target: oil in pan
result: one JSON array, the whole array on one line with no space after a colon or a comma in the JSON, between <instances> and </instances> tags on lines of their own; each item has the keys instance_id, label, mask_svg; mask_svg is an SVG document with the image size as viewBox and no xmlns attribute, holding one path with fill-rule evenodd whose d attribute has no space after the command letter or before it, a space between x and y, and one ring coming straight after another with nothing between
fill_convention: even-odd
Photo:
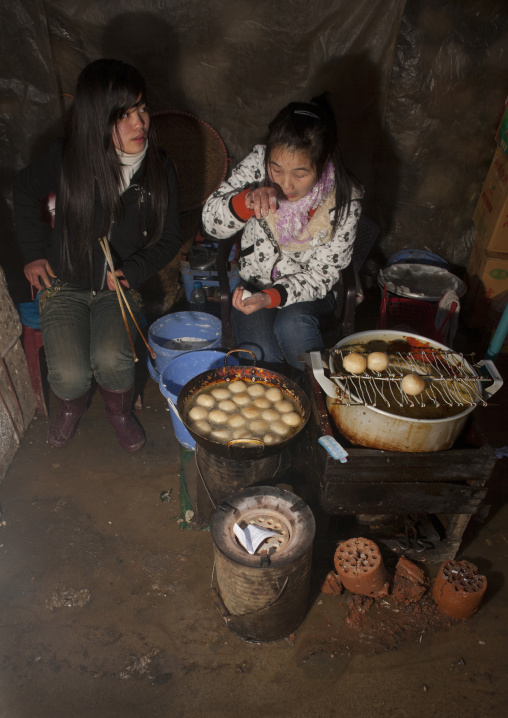
<instances>
[{"instance_id":1,"label":"oil in pan","mask_svg":"<svg viewBox=\"0 0 508 718\"><path fill-rule=\"evenodd\" d=\"M313 538L315 534L315 521L312 512L306 503L293 493L276 487L257 486L247 488L225 499L213 513L210 526L214 547L215 566L212 590L215 602L229 629L244 640L256 642L272 642L286 637L294 631L305 618L308 607ZM277 534L261 545L254 554L249 554L238 541L233 530L235 523L241 526L252 524L273 530Z\"/></svg>"}]
</instances>

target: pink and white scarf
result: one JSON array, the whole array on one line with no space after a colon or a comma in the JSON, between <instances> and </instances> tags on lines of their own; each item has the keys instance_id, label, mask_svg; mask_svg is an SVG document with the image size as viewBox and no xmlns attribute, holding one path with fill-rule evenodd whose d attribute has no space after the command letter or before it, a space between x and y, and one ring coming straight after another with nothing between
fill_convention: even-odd
<instances>
[{"instance_id":1,"label":"pink and white scarf","mask_svg":"<svg viewBox=\"0 0 508 718\"><path fill-rule=\"evenodd\" d=\"M334 165L329 161L320 179L306 196L294 202L286 200L280 201L277 213L276 225L280 244L284 246L291 243L307 243L310 239L310 234L306 228L309 222L309 213L321 205L334 186L335 182Z\"/></svg>"}]
</instances>

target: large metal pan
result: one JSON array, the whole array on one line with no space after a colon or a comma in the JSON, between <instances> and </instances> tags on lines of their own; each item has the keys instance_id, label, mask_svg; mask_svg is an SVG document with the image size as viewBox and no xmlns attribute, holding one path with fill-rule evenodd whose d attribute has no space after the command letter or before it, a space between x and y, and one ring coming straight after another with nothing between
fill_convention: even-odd
<instances>
[{"instance_id":1,"label":"large metal pan","mask_svg":"<svg viewBox=\"0 0 508 718\"><path fill-rule=\"evenodd\" d=\"M185 384L178 395L177 404L177 411L186 428L198 444L208 451L216 455L231 459L247 460L265 457L279 453L295 439L305 427L310 415L310 404L305 392L294 382L281 374L253 366L228 366L227 361L231 351L225 357L223 368L206 371L198 375ZM267 445L260 439L240 438L225 444L196 433L191 424L187 419L187 408L197 393L205 388L224 382L229 382L235 380L242 380L246 382L261 382L269 386L278 387L294 401L298 407L303 418L302 422L294 434L280 442L272 445Z\"/></svg>"},{"instance_id":2,"label":"large metal pan","mask_svg":"<svg viewBox=\"0 0 508 718\"><path fill-rule=\"evenodd\" d=\"M429 419L411 418L392 414L382 409L362 403L340 403L340 393L344 388L340 380L336 380L336 396L330 396L329 387L331 383L328 379L327 384L323 387L327 393L327 407L341 434L350 440L353 444L382 450L412 452L430 452L448 449L453 445L460 435L471 412L476 408L475 404L468 406L460 413L445 418ZM380 342L392 343L398 341L408 343L415 349L422 348L431 348L443 351L451 351L445 345L419 335L392 330L373 330L350 335L339 342L332 351L330 366L333 375L333 352L353 345ZM495 382L485 390L478 381L478 392L488 398L504 383L492 363L485 360L484 365Z\"/></svg>"}]
</instances>

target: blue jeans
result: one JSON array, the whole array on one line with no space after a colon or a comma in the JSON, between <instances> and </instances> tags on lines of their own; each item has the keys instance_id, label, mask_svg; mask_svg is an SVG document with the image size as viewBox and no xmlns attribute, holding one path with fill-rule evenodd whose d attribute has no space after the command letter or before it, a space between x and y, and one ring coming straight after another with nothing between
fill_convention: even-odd
<instances>
[{"instance_id":1,"label":"blue jeans","mask_svg":"<svg viewBox=\"0 0 508 718\"><path fill-rule=\"evenodd\" d=\"M131 349L116 293L109 290L94 292L57 281L52 286L41 293L40 302L41 329L48 369L48 382L59 399L71 400L80 396L90 389L93 377L105 389L121 392L134 384L135 366ZM124 290L138 324L141 311L141 298L136 290ZM126 309L132 340L136 339L137 331Z\"/></svg>"},{"instance_id":2,"label":"blue jeans","mask_svg":"<svg viewBox=\"0 0 508 718\"><path fill-rule=\"evenodd\" d=\"M246 315L232 307L231 316L233 328L238 348L247 349L253 352L258 360L264 367L279 371L283 368L285 360L293 368L303 371L305 364L297 360L300 355L314 350L318 351L323 348L323 342L319 326L322 319L332 313L335 305L335 297L333 292L329 292L323 299L293 304L286 307L260 310L250 315ZM259 291L248 286L250 291ZM245 361L243 355L240 360Z\"/></svg>"}]
</instances>

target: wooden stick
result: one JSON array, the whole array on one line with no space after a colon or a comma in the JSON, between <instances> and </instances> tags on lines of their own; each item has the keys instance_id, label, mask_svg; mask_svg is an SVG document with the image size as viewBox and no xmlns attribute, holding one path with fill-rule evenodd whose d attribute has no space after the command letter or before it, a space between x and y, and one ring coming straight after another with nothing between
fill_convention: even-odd
<instances>
[{"instance_id":1,"label":"wooden stick","mask_svg":"<svg viewBox=\"0 0 508 718\"><path fill-rule=\"evenodd\" d=\"M152 348L148 344L140 328L132 311L125 295L124 289L120 281L118 281L118 286L126 305L132 319L146 347L149 352L152 359L156 360L156 355Z\"/></svg>"},{"instance_id":2,"label":"wooden stick","mask_svg":"<svg viewBox=\"0 0 508 718\"><path fill-rule=\"evenodd\" d=\"M119 283L118 278L114 272L114 268L111 255L109 251L109 247L107 245L107 238L105 237L101 240L99 237L99 242L111 270L120 308L130 344L134 362L138 362L138 358L136 354L134 345L130 331L127 318L125 311L121 292L119 288Z\"/></svg>"},{"instance_id":3,"label":"wooden stick","mask_svg":"<svg viewBox=\"0 0 508 718\"><path fill-rule=\"evenodd\" d=\"M111 252L106 237L104 237L102 241L104 244L103 250L106 256L107 261L111 268L115 283L115 288L118 286L120 292L131 317L152 359L156 360L156 355L155 353L146 340L142 331L138 324L125 295L124 289L120 281L114 273L113 262Z\"/></svg>"}]
</instances>

